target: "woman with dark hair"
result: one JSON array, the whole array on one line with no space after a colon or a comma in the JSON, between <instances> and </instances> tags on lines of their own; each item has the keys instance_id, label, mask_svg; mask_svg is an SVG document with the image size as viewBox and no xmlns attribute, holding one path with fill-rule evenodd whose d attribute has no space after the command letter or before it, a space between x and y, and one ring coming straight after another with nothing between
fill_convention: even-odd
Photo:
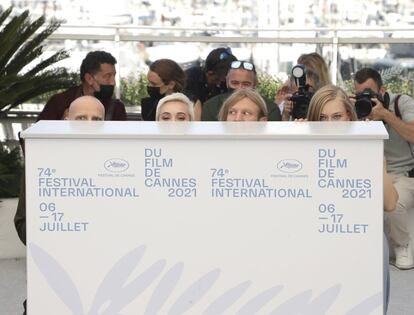
<instances>
[{"instance_id":1,"label":"woman with dark hair","mask_svg":"<svg viewBox=\"0 0 414 315\"><path fill-rule=\"evenodd\" d=\"M173 93L183 91L185 83L185 74L181 67L174 61L169 59L159 59L151 64L147 76L148 81L147 90L149 97L141 99L141 106L142 120L154 121L158 102L162 98Z\"/></svg>"}]
</instances>

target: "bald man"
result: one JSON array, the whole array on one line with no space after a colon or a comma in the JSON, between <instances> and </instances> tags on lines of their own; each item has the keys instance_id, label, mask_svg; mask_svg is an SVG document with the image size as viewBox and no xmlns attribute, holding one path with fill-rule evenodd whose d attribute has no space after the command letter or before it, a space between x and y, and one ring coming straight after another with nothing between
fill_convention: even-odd
<instances>
[{"instance_id":1,"label":"bald man","mask_svg":"<svg viewBox=\"0 0 414 315\"><path fill-rule=\"evenodd\" d=\"M102 103L96 98L92 96L81 96L73 101L70 105L64 116L65 121L66 120L100 121L105 119L105 109ZM22 178L21 187L21 198L19 198L19 202L17 210L14 221L18 235L21 240L25 245L26 239L26 209L25 190L24 179L25 175L23 174Z\"/></svg>"},{"instance_id":2,"label":"bald man","mask_svg":"<svg viewBox=\"0 0 414 315\"><path fill-rule=\"evenodd\" d=\"M104 120L105 116L105 109L102 103L96 98L92 96L81 96L73 101L70 105L68 109L64 114L64 119L67 120L94 121L100 121ZM19 201L16 213L14 220L15 226L19 237L24 244L26 244L26 203L25 188L24 181L25 175L23 172L21 184L21 189ZM26 314L26 300L24 303L24 315Z\"/></svg>"},{"instance_id":3,"label":"bald man","mask_svg":"<svg viewBox=\"0 0 414 315\"><path fill-rule=\"evenodd\" d=\"M105 116L105 109L102 103L96 98L92 96L81 96L73 101L70 105L64 119L67 120L73 120L96 121L100 121L104 120Z\"/></svg>"}]
</instances>

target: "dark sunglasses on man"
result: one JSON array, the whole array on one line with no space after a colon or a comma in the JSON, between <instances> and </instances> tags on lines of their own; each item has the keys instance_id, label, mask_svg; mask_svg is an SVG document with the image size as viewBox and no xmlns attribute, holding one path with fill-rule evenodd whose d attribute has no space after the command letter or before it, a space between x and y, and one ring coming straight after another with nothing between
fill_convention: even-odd
<instances>
[{"instance_id":1,"label":"dark sunglasses on man","mask_svg":"<svg viewBox=\"0 0 414 315\"><path fill-rule=\"evenodd\" d=\"M230 67L233 69L237 69L242 68L249 71L254 71L255 73L255 68L253 64L249 62L245 61L233 61Z\"/></svg>"}]
</instances>

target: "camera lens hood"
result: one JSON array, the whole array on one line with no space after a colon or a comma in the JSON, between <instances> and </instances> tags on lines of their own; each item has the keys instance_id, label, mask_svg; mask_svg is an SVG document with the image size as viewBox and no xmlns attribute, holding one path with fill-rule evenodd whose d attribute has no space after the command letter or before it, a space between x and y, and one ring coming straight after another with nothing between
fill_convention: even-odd
<instances>
[{"instance_id":1,"label":"camera lens hood","mask_svg":"<svg viewBox=\"0 0 414 315\"><path fill-rule=\"evenodd\" d=\"M359 99L358 98L355 104L355 107L358 119L359 119L363 118L367 116L371 113L373 105L372 106L372 102L369 98L363 97Z\"/></svg>"}]
</instances>

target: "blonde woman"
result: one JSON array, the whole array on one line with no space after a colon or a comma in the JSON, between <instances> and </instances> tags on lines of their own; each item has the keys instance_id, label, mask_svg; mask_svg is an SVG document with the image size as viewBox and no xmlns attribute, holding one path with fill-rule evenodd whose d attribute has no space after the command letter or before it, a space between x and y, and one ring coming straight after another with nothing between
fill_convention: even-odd
<instances>
[{"instance_id":1,"label":"blonde woman","mask_svg":"<svg viewBox=\"0 0 414 315\"><path fill-rule=\"evenodd\" d=\"M194 105L187 96L181 93L174 93L160 99L157 105L155 117L155 121L194 121Z\"/></svg>"},{"instance_id":2,"label":"blonde woman","mask_svg":"<svg viewBox=\"0 0 414 315\"><path fill-rule=\"evenodd\" d=\"M357 116L354 105L351 102L344 90L339 87L332 85L326 85L318 90L314 95L311 100L309 107L307 118L308 121L328 121L332 122L355 121L357 120ZM398 198L398 194L394 186L390 177L386 171L386 164L384 158L383 173L383 207L384 211L393 211L396 207ZM384 292L384 314L386 313L388 305L389 295L389 249L387 240L384 234L384 255L383 259L384 273L384 284L383 288Z\"/></svg>"},{"instance_id":3,"label":"blonde woman","mask_svg":"<svg viewBox=\"0 0 414 315\"><path fill-rule=\"evenodd\" d=\"M344 90L334 85L326 85L317 91L312 98L310 102L307 117L307 121L356 121L357 117L354 106Z\"/></svg>"}]
</instances>

